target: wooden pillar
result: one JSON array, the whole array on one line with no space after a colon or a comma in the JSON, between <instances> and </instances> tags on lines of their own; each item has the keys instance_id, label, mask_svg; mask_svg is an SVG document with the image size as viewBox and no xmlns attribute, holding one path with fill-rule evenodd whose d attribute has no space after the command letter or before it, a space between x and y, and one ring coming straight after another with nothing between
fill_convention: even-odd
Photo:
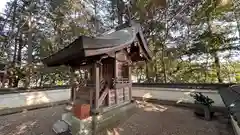
<instances>
[{"instance_id":1,"label":"wooden pillar","mask_svg":"<svg viewBox=\"0 0 240 135\"><path fill-rule=\"evenodd\" d=\"M118 66L117 55L115 55L115 59L114 62L115 60L114 69L115 69L114 74L115 80L118 76Z\"/></svg>"},{"instance_id":2,"label":"wooden pillar","mask_svg":"<svg viewBox=\"0 0 240 135\"><path fill-rule=\"evenodd\" d=\"M92 110L93 104L93 90L91 89L89 94L90 98L90 104Z\"/></svg>"},{"instance_id":3,"label":"wooden pillar","mask_svg":"<svg viewBox=\"0 0 240 135\"><path fill-rule=\"evenodd\" d=\"M70 79L71 87L71 94L70 101L73 102L74 102L76 96L75 89L76 89L75 86L76 88L75 83L75 74L74 76L75 69L71 67L70 69L71 75L71 79L70 77L71 81Z\"/></svg>"},{"instance_id":4,"label":"wooden pillar","mask_svg":"<svg viewBox=\"0 0 240 135\"><path fill-rule=\"evenodd\" d=\"M93 132L92 130L92 135L97 135L97 117L99 109L99 101L98 103L100 88L100 67L98 66L101 66L97 63L96 62L94 66L95 70L95 107L93 117L92 125L93 129L92 127Z\"/></svg>"},{"instance_id":5,"label":"wooden pillar","mask_svg":"<svg viewBox=\"0 0 240 135\"><path fill-rule=\"evenodd\" d=\"M99 106L98 99L99 99L100 85L100 75L99 77L100 73L100 66L99 68L100 65L99 64L95 64L95 85L96 83L95 88L95 109L98 110Z\"/></svg>"},{"instance_id":6,"label":"wooden pillar","mask_svg":"<svg viewBox=\"0 0 240 135\"><path fill-rule=\"evenodd\" d=\"M118 61L117 61L117 54L115 54L115 68L114 69L115 69L115 81L117 81L117 78L118 78ZM116 100L116 104L118 104L119 103L119 100L118 100L118 89L115 89L115 100ZM115 82L115 83L117 83Z\"/></svg>"},{"instance_id":7,"label":"wooden pillar","mask_svg":"<svg viewBox=\"0 0 240 135\"><path fill-rule=\"evenodd\" d=\"M132 72L131 68L132 70L130 63L129 65L129 85L130 83L129 88L129 99L131 102L132 98L132 77L131 79L132 75L131 77L132 73Z\"/></svg>"}]
</instances>

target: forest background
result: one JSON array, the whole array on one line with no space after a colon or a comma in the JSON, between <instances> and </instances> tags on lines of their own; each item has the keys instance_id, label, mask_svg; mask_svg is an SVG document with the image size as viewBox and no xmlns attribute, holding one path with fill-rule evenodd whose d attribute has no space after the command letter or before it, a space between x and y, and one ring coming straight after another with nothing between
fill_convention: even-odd
<instances>
[{"instance_id":1,"label":"forest background","mask_svg":"<svg viewBox=\"0 0 240 135\"><path fill-rule=\"evenodd\" d=\"M69 68L65 67L49 68L42 64L41 59L57 51L67 45L81 35L93 36L107 31L126 21L130 13L133 20L141 24L145 36L149 46L153 54L152 61L135 65L132 78L137 82L166 83L236 83L240 82L240 15L240 2L236 0L139 0L9 0L0 15L0 63L2 70L5 67L8 73L8 87L33 86L58 85L64 85L69 83Z\"/></svg>"}]
</instances>

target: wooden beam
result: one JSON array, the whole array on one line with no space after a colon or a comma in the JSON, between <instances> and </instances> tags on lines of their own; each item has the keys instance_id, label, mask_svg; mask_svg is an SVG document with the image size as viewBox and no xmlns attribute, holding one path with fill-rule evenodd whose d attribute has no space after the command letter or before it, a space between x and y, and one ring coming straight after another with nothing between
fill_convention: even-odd
<instances>
[{"instance_id":1,"label":"wooden beam","mask_svg":"<svg viewBox=\"0 0 240 135\"><path fill-rule=\"evenodd\" d=\"M117 89L119 89L127 87L131 87L131 83L115 83L115 84L114 88Z\"/></svg>"},{"instance_id":2,"label":"wooden beam","mask_svg":"<svg viewBox=\"0 0 240 135\"><path fill-rule=\"evenodd\" d=\"M112 58L115 58L115 52L108 52L107 55Z\"/></svg>"},{"instance_id":3,"label":"wooden beam","mask_svg":"<svg viewBox=\"0 0 240 135\"><path fill-rule=\"evenodd\" d=\"M109 90L110 89L106 88L100 97L98 101L99 104L101 105L104 100L108 94Z\"/></svg>"}]
</instances>

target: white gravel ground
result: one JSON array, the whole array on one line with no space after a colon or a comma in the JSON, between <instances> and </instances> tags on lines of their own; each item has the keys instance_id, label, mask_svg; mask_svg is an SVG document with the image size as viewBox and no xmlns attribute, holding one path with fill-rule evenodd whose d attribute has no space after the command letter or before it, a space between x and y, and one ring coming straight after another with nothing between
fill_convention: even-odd
<instances>
[{"instance_id":1,"label":"white gravel ground","mask_svg":"<svg viewBox=\"0 0 240 135\"><path fill-rule=\"evenodd\" d=\"M139 102L139 111L131 117L124 123L120 125L113 130L110 131L106 134L114 135L113 131L115 132L115 135L233 135L233 132L231 128L227 118L220 114L219 114L211 121L206 121L195 117L191 109L185 108L180 108L169 106L165 106L148 103ZM61 113L63 113L63 106L56 106L54 107L41 109L30 111L26 111L22 113L15 114L3 116L0 117L0 135L55 135L51 129L54 122L61 118Z\"/></svg>"}]
</instances>

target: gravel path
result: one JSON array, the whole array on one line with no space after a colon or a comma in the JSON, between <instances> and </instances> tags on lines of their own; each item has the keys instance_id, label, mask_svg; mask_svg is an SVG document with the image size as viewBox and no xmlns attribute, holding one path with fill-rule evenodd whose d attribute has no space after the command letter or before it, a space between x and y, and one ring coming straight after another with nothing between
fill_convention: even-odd
<instances>
[{"instance_id":1,"label":"gravel path","mask_svg":"<svg viewBox=\"0 0 240 135\"><path fill-rule=\"evenodd\" d=\"M180 108L169 106L164 106L153 104L140 102L138 112L131 117L124 123L120 125L114 129L115 135L233 135L228 119L223 116L219 114L211 121L207 121L196 118L193 114L192 110L185 108ZM0 117L0 135L54 135L51 129L54 122L61 118L61 114L63 111L63 106L56 106L56 107L41 109L15 114ZM109 135L114 135L113 130L109 131Z\"/></svg>"},{"instance_id":2,"label":"gravel path","mask_svg":"<svg viewBox=\"0 0 240 135\"><path fill-rule=\"evenodd\" d=\"M61 118L61 113L63 113L63 107L65 106L56 106L54 107L46 108L30 111L26 111L21 113L3 116L0 117L0 135L54 135L54 134L51 128L54 122Z\"/></svg>"},{"instance_id":3,"label":"gravel path","mask_svg":"<svg viewBox=\"0 0 240 135\"><path fill-rule=\"evenodd\" d=\"M221 114L217 114L213 121L206 121L196 117L193 113L193 110L186 108L180 108L171 106L159 105L148 103L140 103L139 111L124 123L117 128L118 133L121 135L233 135L232 127L228 123L228 119Z\"/></svg>"}]
</instances>

